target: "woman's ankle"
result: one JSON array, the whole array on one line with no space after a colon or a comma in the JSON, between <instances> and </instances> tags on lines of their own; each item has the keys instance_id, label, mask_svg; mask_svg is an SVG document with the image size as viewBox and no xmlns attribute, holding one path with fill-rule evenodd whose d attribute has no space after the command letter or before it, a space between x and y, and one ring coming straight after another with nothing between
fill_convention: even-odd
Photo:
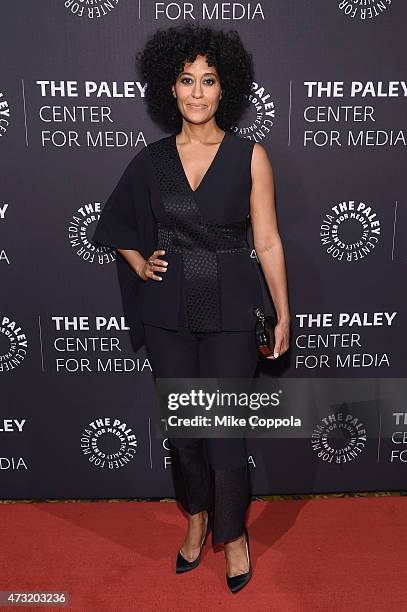
<instances>
[{"instance_id":1,"label":"woman's ankle","mask_svg":"<svg viewBox=\"0 0 407 612\"><path fill-rule=\"evenodd\" d=\"M208 512L207 510L203 510L203 511L197 513L193 515L189 515L189 519L191 522L195 522L204 523L208 514Z\"/></svg>"},{"instance_id":2,"label":"woman's ankle","mask_svg":"<svg viewBox=\"0 0 407 612\"><path fill-rule=\"evenodd\" d=\"M243 543L245 542L245 535L243 532L241 535L231 540L225 541L224 543L224 547L232 549L239 546Z\"/></svg>"}]
</instances>

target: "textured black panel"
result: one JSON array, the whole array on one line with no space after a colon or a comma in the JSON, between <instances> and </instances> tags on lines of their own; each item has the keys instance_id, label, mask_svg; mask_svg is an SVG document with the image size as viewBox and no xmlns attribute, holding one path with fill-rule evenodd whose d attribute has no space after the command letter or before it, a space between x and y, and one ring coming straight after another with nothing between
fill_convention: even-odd
<instances>
[{"instance_id":1,"label":"textured black panel","mask_svg":"<svg viewBox=\"0 0 407 612\"><path fill-rule=\"evenodd\" d=\"M170 441L174 447L172 455L172 461L174 480L174 485L177 497L186 512L192 515L202 511L211 509L213 504L213 492L212 488L213 484L206 450L202 439L197 439L186 445L180 445L178 440Z\"/></svg>"},{"instance_id":2,"label":"textured black panel","mask_svg":"<svg viewBox=\"0 0 407 612\"><path fill-rule=\"evenodd\" d=\"M214 470L214 502L213 525L213 544L216 545L229 540L232 540L242 535L245 527L247 509L249 505L251 497L251 489L247 461L244 466L233 469Z\"/></svg>"},{"instance_id":3,"label":"textured black panel","mask_svg":"<svg viewBox=\"0 0 407 612\"><path fill-rule=\"evenodd\" d=\"M154 169L159 184L164 206L171 223L170 228L160 228L158 247L170 252L182 252L188 326L192 332L206 332L221 331L222 327L221 315L220 284L217 261L217 251L223 251L248 249L245 237L245 222L226 225L204 223L202 216L187 182L176 149L175 134L148 145Z\"/></svg>"},{"instance_id":4,"label":"textured black panel","mask_svg":"<svg viewBox=\"0 0 407 612\"><path fill-rule=\"evenodd\" d=\"M204 224L201 229L200 243L205 243L209 250L213 250L219 253L225 252L229 253L234 252L249 251L250 249L247 243L246 236L246 222L238 222L231 224ZM168 252L182 252L184 247L180 246L175 231L171 228L158 223L158 249L164 249Z\"/></svg>"}]
</instances>

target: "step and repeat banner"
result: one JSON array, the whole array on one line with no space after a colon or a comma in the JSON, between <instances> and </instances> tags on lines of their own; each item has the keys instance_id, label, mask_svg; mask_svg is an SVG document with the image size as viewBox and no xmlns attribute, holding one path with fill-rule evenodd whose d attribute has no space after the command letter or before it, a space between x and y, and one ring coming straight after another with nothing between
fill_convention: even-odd
<instances>
[{"instance_id":1,"label":"step and repeat banner","mask_svg":"<svg viewBox=\"0 0 407 612\"><path fill-rule=\"evenodd\" d=\"M146 83L135 72L135 55L155 30L188 22L237 31L254 58L255 74L248 111L235 128L238 135L259 142L266 148L274 169L278 220L286 255L292 323L291 350L279 360L260 364L257 376L274 383L291 378L312 382L314 391L330 381L329 393L308 405L308 395L285 398L287 413L307 417L308 436L248 438L249 461L254 494L389 490L403 490L407 472L407 438L406 367L407 309L406 304L407 210L405 172L407 132L407 62L404 43L407 8L401 0L269 0L262 2L155 2L151 0L24 0L2 6L0 24L0 386L0 499L89 498L174 496L168 439L157 436L153 414L154 391L153 374L145 348L133 352L121 302L114 251L90 243L99 214L130 159L148 143L165 136L149 118L145 102ZM364 382L366 393L353 398L345 392L349 380Z\"/></svg>"}]
</instances>

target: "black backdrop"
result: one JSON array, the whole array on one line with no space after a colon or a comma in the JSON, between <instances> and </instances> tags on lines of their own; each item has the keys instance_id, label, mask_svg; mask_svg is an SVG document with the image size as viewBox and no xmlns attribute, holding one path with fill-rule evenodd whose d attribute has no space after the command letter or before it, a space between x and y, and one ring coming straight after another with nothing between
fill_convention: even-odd
<instances>
[{"instance_id":1,"label":"black backdrop","mask_svg":"<svg viewBox=\"0 0 407 612\"><path fill-rule=\"evenodd\" d=\"M402 0L382 1L331 0L218 3L191 2L185 16L182 3L118 1L24 0L2 6L0 22L0 271L1 275L0 338L1 409L0 418L0 497L6 498L173 496L167 441L154 438L151 414L153 387L151 368L144 349L133 353L122 312L113 251L96 251L89 241L100 210L131 157L147 143L163 135L149 119L144 102L144 84L134 72L134 55L155 29L189 21L237 31L254 56L256 72L249 111L236 128L239 135L262 143L267 148L275 173L279 227L285 248L293 323L291 351L277 364L266 364L259 370L262 377L404 379L406 367L405 346L407 326L405 298L406 234L407 219L405 189L407 68L404 27L407 11ZM389 402L376 401L369 416L358 414L358 405L346 410L369 425L363 451L345 461L328 461L314 450L311 438L292 440L249 440L249 461L255 494L404 488L407 455L403 443L405 400L403 386ZM314 414L316 432L333 410L327 405ZM101 460L102 453L115 455L111 460ZM339 457L339 451L331 448L327 455Z\"/></svg>"}]
</instances>

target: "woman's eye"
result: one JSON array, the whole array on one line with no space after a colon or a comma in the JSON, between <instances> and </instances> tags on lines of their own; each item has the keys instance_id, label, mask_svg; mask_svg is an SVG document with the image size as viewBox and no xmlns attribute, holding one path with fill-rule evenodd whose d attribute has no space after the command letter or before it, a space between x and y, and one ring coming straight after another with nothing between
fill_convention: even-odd
<instances>
[{"instance_id":1,"label":"woman's eye","mask_svg":"<svg viewBox=\"0 0 407 612\"><path fill-rule=\"evenodd\" d=\"M190 82L193 80L189 77L184 77L182 78L181 79L181 83L185 84ZM204 80L204 83L208 83L209 85L213 85L215 82L215 80L210 78Z\"/></svg>"}]
</instances>

